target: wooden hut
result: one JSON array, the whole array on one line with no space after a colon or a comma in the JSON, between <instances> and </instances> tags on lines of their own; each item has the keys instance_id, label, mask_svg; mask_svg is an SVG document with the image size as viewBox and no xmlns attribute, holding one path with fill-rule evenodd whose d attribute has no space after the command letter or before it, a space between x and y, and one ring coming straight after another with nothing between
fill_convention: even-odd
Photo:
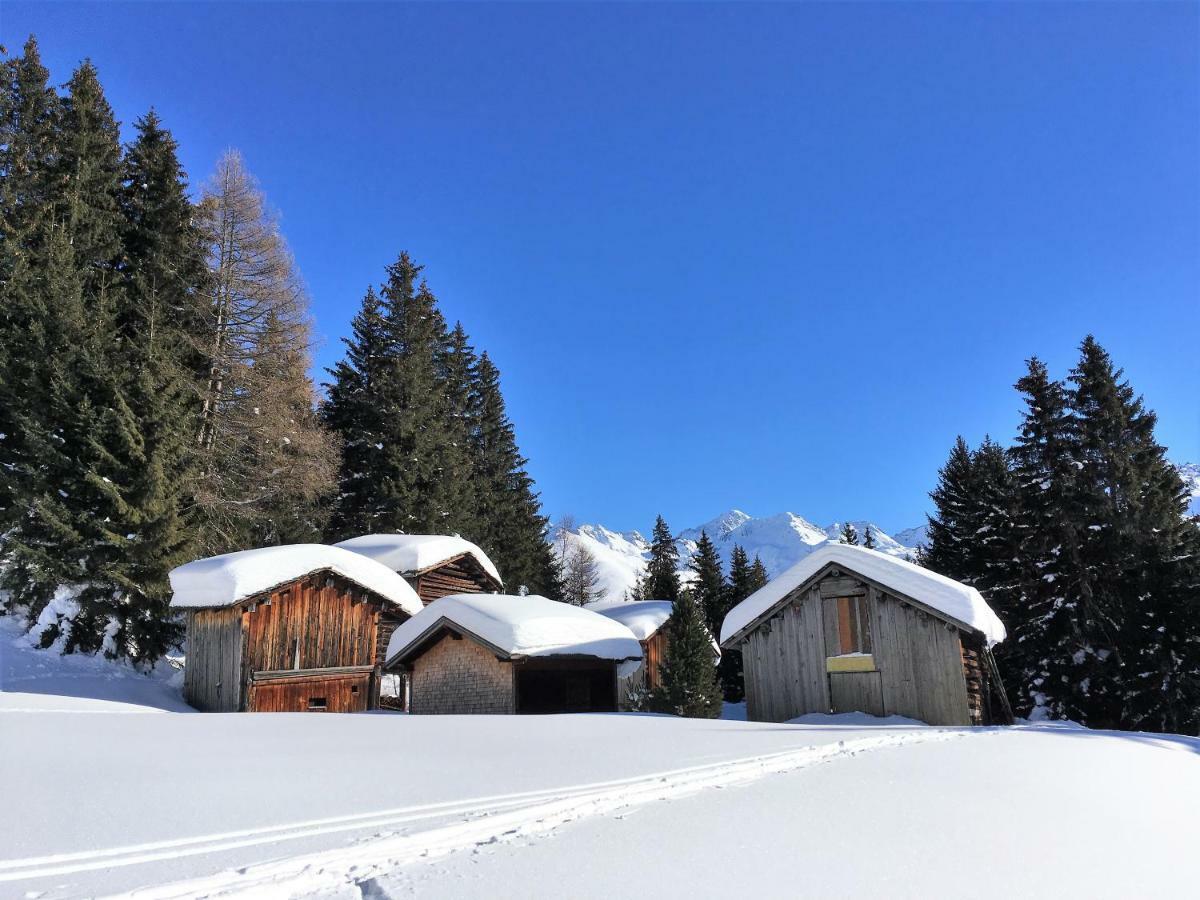
<instances>
[{"instance_id":1,"label":"wooden hut","mask_svg":"<svg viewBox=\"0 0 1200 900\"><path fill-rule=\"evenodd\" d=\"M587 608L621 623L630 629L641 645L643 653L643 661L641 665L631 668L618 683L623 702L631 693L654 689L661 684L660 667L666 656L669 634L667 626L675 607L671 601L648 600L631 602L601 602L590 604ZM720 648L713 640L714 657L719 660Z\"/></svg>"},{"instance_id":2,"label":"wooden hut","mask_svg":"<svg viewBox=\"0 0 1200 900\"><path fill-rule=\"evenodd\" d=\"M803 714L859 711L878 716L899 715L938 725L1010 723L1011 715L990 648L1005 636L1004 627L976 590L896 557L855 546L827 543L729 612L722 626L721 647L742 652L749 720L781 722Z\"/></svg>"},{"instance_id":3,"label":"wooden hut","mask_svg":"<svg viewBox=\"0 0 1200 900\"><path fill-rule=\"evenodd\" d=\"M641 647L629 628L591 611L535 596L475 595L441 597L394 631L387 652L388 668L400 667L409 674L412 714L511 714L614 711L618 708L617 671L621 663L641 659Z\"/></svg>"},{"instance_id":4,"label":"wooden hut","mask_svg":"<svg viewBox=\"0 0 1200 900\"><path fill-rule=\"evenodd\" d=\"M319 545L293 545L238 552L195 561L171 571L172 605L186 614L187 648L184 677L185 700L204 711L361 711L377 706L380 672L376 657L381 615L404 619L422 610L421 603L409 584L386 567L345 550Z\"/></svg>"}]
</instances>

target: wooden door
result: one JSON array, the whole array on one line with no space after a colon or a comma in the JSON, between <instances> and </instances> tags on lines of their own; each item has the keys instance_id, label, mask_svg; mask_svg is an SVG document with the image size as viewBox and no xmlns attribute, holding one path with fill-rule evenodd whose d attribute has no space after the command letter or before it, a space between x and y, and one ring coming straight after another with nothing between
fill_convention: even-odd
<instances>
[{"instance_id":1,"label":"wooden door","mask_svg":"<svg viewBox=\"0 0 1200 900\"><path fill-rule=\"evenodd\" d=\"M831 707L833 713L862 712L877 716L885 716L883 700L881 673L876 670L866 672L833 672L829 674Z\"/></svg>"}]
</instances>

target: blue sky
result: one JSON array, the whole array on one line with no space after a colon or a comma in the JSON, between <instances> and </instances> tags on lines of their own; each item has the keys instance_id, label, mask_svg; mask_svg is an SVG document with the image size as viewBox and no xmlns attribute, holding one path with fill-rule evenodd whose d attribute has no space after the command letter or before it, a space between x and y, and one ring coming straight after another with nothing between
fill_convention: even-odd
<instances>
[{"instance_id":1,"label":"blue sky","mask_svg":"<svg viewBox=\"0 0 1200 900\"><path fill-rule=\"evenodd\" d=\"M420 260L443 306L500 365L512 417L549 513L646 530L659 510L679 529L736 506L756 515L790 509L816 521L867 517L892 530L918 523L954 435L1012 437L1020 404L1011 386L1034 353L1064 376L1085 333L1096 333L1160 416L1159 436L1178 461L1200 460L1200 12L1197 4L623 5L28 4L6 0L0 10L0 39L11 48L35 31L56 81L90 55L123 123L154 105L178 138L193 183L202 183L225 147L239 147L276 209L312 294L322 367L334 361L363 292L403 248Z\"/></svg>"}]
</instances>

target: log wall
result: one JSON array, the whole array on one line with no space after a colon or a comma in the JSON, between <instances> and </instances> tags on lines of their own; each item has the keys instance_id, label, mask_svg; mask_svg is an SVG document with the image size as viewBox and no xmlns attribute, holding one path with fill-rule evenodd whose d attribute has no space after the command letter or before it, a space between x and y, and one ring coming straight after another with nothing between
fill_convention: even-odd
<instances>
[{"instance_id":1,"label":"log wall","mask_svg":"<svg viewBox=\"0 0 1200 900\"><path fill-rule=\"evenodd\" d=\"M494 593L498 588L478 566L470 555L466 554L432 569L407 579L425 605L440 597L456 594Z\"/></svg>"}]
</instances>

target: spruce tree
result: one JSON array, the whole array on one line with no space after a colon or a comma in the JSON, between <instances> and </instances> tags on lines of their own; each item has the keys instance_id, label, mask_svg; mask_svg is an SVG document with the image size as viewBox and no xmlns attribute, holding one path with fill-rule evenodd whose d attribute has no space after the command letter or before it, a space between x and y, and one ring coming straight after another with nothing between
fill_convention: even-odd
<instances>
[{"instance_id":1,"label":"spruce tree","mask_svg":"<svg viewBox=\"0 0 1200 900\"><path fill-rule=\"evenodd\" d=\"M867 549L876 549L876 543L872 527L868 524L865 529L865 533L862 542L862 546Z\"/></svg>"},{"instance_id":2,"label":"spruce tree","mask_svg":"<svg viewBox=\"0 0 1200 900\"><path fill-rule=\"evenodd\" d=\"M650 551L650 558L647 565L645 592L647 599L676 601L680 597L681 587L678 571L678 550L669 528L663 517L659 515L654 526Z\"/></svg>"},{"instance_id":3,"label":"spruce tree","mask_svg":"<svg viewBox=\"0 0 1200 900\"><path fill-rule=\"evenodd\" d=\"M443 456L445 471L447 520L445 528L471 538L482 537L483 528L478 509L478 491L473 478L473 452L480 424L480 399L478 387L478 358L461 322L446 334L440 354L441 377L445 385L447 412L448 441Z\"/></svg>"},{"instance_id":4,"label":"spruce tree","mask_svg":"<svg viewBox=\"0 0 1200 900\"><path fill-rule=\"evenodd\" d=\"M725 594L724 611L721 617L722 623L727 612L743 601L761 585L757 585L758 578L743 547L735 544L731 553L730 572ZM745 696L743 664L741 650L723 649L718 668L724 699L729 702L740 702ZM719 637L721 622L713 635Z\"/></svg>"},{"instance_id":5,"label":"spruce tree","mask_svg":"<svg viewBox=\"0 0 1200 900\"><path fill-rule=\"evenodd\" d=\"M650 692L647 703L651 710L687 717L716 718L721 714L722 692L715 665L712 638L704 624L702 610L689 590L676 598L673 613L668 623L668 643L666 655L660 667L660 685Z\"/></svg>"},{"instance_id":6,"label":"spruce tree","mask_svg":"<svg viewBox=\"0 0 1200 900\"><path fill-rule=\"evenodd\" d=\"M757 554L750 566L748 581L748 586L750 593L754 593L766 585L770 579L765 566Z\"/></svg>"},{"instance_id":7,"label":"spruce tree","mask_svg":"<svg viewBox=\"0 0 1200 900\"><path fill-rule=\"evenodd\" d=\"M857 530L851 522L846 522L842 527L839 538L839 542L844 544L855 545L859 545L859 538Z\"/></svg>"},{"instance_id":8,"label":"spruce tree","mask_svg":"<svg viewBox=\"0 0 1200 900\"><path fill-rule=\"evenodd\" d=\"M688 564L696 576L691 586L692 593L702 612L706 626L712 635L719 634L721 623L726 612L727 587L718 550L703 529L695 553Z\"/></svg>"},{"instance_id":9,"label":"spruce tree","mask_svg":"<svg viewBox=\"0 0 1200 900\"><path fill-rule=\"evenodd\" d=\"M481 538L477 543L499 563L508 590L524 590L554 599L562 597L562 572L549 541L549 522L542 512L533 481L526 471L527 460L520 454L513 425L508 417L500 387L499 372L486 352L480 356L476 369L476 389L478 396L478 421L472 432L472 466Z\"/></svg>"}]
</instances>

